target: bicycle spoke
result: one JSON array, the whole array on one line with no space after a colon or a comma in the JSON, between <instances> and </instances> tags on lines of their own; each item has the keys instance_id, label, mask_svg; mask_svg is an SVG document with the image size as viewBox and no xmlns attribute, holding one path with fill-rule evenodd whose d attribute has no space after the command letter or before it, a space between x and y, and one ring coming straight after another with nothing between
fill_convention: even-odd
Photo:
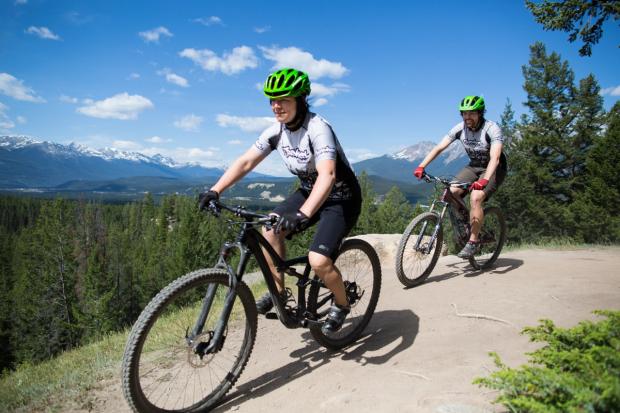
<instances>
[{"instance_id":1,"label":"bicycle spoke","mask_svg":"<svg viewBox=\"0 0 620 413\"><path fill-rule=\"evenodd\" d=\"M153 320L150 324L142 323L145 327L131 334L139 334L143 341L141 347L129 347L129 352L138 351L137 356L124 358L124 390L130 401L143 407L136 410L163 411L184 411L201 406L213 405L226 393L241 372L249 356L256 331L256 316L254 300L248 288L242 282L242 295L238 292L222 339L221 350L201 355L213 342L213 329L219 318L225 294L217 294L203 328L203 333L193 338L193 345L187 344L185 336L187 331L193 328L202 308L204 293L210 284L217 281L220 285L219 290L227 290L228 275L218 270L205 270L186 280L180 279L174 282L179 286L166 291L160 299L154 299L153 310L145 310L146 317ZM129 343L139 343L138 339L130 337ZM142 390L138 393L132 392L134 388ZM253 323L249 322L248 317L253 317ZM214 273L209 279L209 271Z\"/></svg>"}]
</instances>

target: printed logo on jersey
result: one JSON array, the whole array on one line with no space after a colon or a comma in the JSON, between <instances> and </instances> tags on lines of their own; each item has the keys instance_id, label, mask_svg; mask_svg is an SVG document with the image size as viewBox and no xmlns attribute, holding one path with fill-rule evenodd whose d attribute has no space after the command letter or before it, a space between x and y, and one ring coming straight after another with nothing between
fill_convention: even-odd
<instances>
[{"instance_id":1,"label":"printed logo on jersey","mask_svg":"<svg viewBox=\"0 0 620 413\"><path fill-rule=\"evenodd\" d=\"M306 149L294 148L287 146L282 146L282 150L285 156L290 158L294 158L301 162L308 162L311 156L310 151Z\"/></svg>"}]
</instances>

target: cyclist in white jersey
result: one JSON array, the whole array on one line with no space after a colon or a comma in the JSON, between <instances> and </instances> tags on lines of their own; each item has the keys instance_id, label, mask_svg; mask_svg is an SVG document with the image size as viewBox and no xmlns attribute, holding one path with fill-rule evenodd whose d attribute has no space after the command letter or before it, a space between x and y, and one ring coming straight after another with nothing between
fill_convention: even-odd
<instances>
[{"instance_id":1,"label":"cyclist in white jersey","mask_svg":"<svg viewBox=\"0 0 620 413\"><path fill-rule=\"evenodd\" d=\"M436 145L415 170L414 174L418 179L422 178L425 168L444 150L455 140L461 141L470 159L470 163L457 174L456 180L464 182L473 183L470 188L471 193L470 200L471 207L470 214L471 235L469 240L465 246L457 255L462 258L468 259L477 252L479 247L478 235L484 218L482 203L489 199L503 181L507 170L507 161L502 151L504 139L500 127L494 122L484 119L485 107L484 98L477 96L467 96L461 102L459 108L463 121L452 128L440 143ZM461 197L465 196L465 190L458 188L451 188L452 193Z\"/></svg>"},{"instance_id":2,"label":"cyclist in white jersey","mask_svg":"<svg viewBox=\"0 0 620 413\"><path fill-rule=\"evenodd\" d=\"M318 223L316 232L308 254L309 263L314 271L334 294L334 300L322 329L327 334L337 331L341 328L350 309L341 275L334 263L341 242L354 226L361 211L361 191L356 177L330 124L317 114L310 112L307 97L311 93L310 81L306 73L292 68L285 68L268 75L262 92L270 99L271 107L277 121L263 132L252 147L232 164L218 181L208 192L200 194L199 205L202 210L212 200L217 200L222 192L238 181L255 167L275 149L279 152L290 172L300 178L300 188L274 209L273 213L280 217L273 231L263 230L263 235L281 257L285 257L285 238ZM286 298L283 274L278 273L270 257L266 254L278 291ZM256 302L258 313L265 314L274 306L271 297L268 292Z\"/></svg>"}]
</instances>

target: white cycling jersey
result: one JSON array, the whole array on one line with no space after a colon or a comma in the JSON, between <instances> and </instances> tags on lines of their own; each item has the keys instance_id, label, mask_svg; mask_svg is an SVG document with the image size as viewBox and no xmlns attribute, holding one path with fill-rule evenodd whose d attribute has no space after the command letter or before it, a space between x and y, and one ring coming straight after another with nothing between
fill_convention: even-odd
<instances>
[{"instance_id":1,"label":"white cycling jersey","mask_svg":"<svg viewBox=\"0 0 620 413\"><path fill-rule=\"evenodd\" d=\"M268 128L262 133L254 144L254 148L262 154L269 154L275 149L280 153L289 171L300 178L302 188L310 193L318 176L316 168L316 163L322 160L336 160L336 181L328 198L330 200L347 200L353 198L352 188L357 185L355 175L333 130L327 121L315 113L309 112L302 126L295 131L290 131L284 124L276 123Z\"/></svg>"},{"instance_id":2,"label":"white cycling jersey","mask_svg":"<svg viewBox=\"0 0 620 413\"><path fill-rule=\"evenodd\" d=\"M452 143L458 139L461 141L470 159L470 166L487 167L490 157L490 149L493 144L504 142L504 138L500 127L494 122L486 119L483 124L476 132L466 127L465 122L461 122L452 128L446 136ZM502 162L506 161L502 153Z\"/></svg>"}]
</instances>

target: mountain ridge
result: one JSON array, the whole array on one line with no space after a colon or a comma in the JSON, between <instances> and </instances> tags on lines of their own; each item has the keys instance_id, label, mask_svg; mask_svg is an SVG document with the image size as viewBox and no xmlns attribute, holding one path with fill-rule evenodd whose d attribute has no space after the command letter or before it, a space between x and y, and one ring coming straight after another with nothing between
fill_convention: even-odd
<instances>
[{"instance_id":1,"label":"mountain ridge","mask_svg":"<svg viewBox=\"0 0 620 413\"><path fill-rule=\"evenodd\" d=\"M173 159L159 154L150 156L135 152L126 152L111 148L93 149L74 143L62 144L34 139L29 136L0 136L0 189L11 192L36 192L52 194L96 193L140 194L144 192L161 193L193 193L204 185L211 184L224 173L224 168L208 168L195 163L178 163ZM412 171L434 146L432 142L422 141L392 154L387 154L351 164L357 174L364 172L368 174L379 197L393 186L399 186L411 201L428 192L412 175ZM467 157L461 145L452 145L437 158L429 169L435 174L454 174L465 164ZM273 199L286 195L295 177L278 177L252 172L243 181L275 183L276 191L267 197ZM241 199L248 197L260 198L265 196L249 188L236 188L233 195Z\"/></svg>"}]
</instances>

